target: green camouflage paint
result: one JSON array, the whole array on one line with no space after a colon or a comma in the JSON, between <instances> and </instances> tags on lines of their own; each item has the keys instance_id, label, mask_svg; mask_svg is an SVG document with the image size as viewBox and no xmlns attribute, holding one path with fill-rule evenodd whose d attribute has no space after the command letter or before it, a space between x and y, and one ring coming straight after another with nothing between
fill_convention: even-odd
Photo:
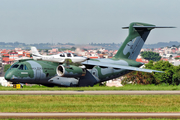
<instances>
[{"instance_id":1,"label":"green camouflage paint","mask_svg":"<svg viewBox=\"0 0 180 120\"><path fill-rule=\"evenodd\" d=\"M129 27L129 34L125 40L115 56L113 57L114 59L127 58L131 55L130 54L129 51L127 54L123 54L123 51L128 43L132 40L138 37L139 36L143 36L144 32L148 30L149 32L152 28L145 29L143 30L139 30L139 31L132 27L135 26L155 26L153 25L144 23L140 23L134 22L130 24ZM145 40L144 41L145 43Z\"/></svg>"}]
</instances>

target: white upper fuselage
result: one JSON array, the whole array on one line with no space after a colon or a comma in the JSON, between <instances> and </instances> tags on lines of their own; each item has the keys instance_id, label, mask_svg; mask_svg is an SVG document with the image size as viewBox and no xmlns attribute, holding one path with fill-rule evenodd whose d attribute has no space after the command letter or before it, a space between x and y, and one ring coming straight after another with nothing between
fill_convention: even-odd
<instances>
[{"instance_id":1,"label":"white upper fuselage","mask_svg":"<svg viewBox=\"0 0 180 120\"><path fill-rule=\"evenodd\" d=\"M44 55L38 56L33 56L33 59L37 60L41 60L55 62L63 63L67 60L70 60L74 63L79 63L83 62L87 60L87 58L83 57L77 56L71 53L60 53L60 54L48 56L42 56Z\"/></svg>"}]
</instances>

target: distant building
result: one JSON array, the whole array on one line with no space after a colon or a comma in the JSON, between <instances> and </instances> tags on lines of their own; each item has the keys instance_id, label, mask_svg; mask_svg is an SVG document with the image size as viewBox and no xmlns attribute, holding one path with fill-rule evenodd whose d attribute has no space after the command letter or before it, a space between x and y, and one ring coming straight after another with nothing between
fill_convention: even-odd
<instances>
[{"instance_id":1,"label":"distant building","mask_svg":"<svg viewBox=\"0 0 180 120\"><path fill-rule=\"evenodd\" d=\"M2 62L5 64L10 64L9 55L10 54L3 54Z\"/></svg>"},{"instance_id":2,"label":"distant building","mask_svg":"<svg viewBox=\"0 0 180 120\"><path fill-rule=\"evenodd\" d=\"M23 50L21 48L15 48L15 51Z\"/></svg>"},{"instance_id":3,"label":"distant building","mask_svg":"<svg viewBox=\"0 0 180 120\"><path fill-rule=\"evenodd\" d=\"M149 61L142 58L137 58L136 61L139 62L144 63L148 63Z\"/></svg>"},{"instance_id":4,"label":"distant building","mask_svg":"<svg viewBox=\"0 0 180 120\"><path fill-rule=\"evenodd\" d=\"M52 53L54 53L58 52L58 49L54 48L56 49L52 49Z\"/></svg>"},{"instance_id":5,"label":"distant building","mask_svg":"<svg viewBox=\"0 0 180 120\"><path fill-rule=\"evenodd\" d=\"M170 60L169 62L175 66L179 66L180 65L180 61L174 60Z\"/></svg>"},{"instance_id":6,"label":"distant building","mask_svg":"<svg viewBox=\"0 0 180 120\"><path fill-rule=\"evenodd\" d=\"M9 53L9 60L12 61L13 61L18 58L18 53L14 51L13 51Z\"/></svg>"}]
</instances>

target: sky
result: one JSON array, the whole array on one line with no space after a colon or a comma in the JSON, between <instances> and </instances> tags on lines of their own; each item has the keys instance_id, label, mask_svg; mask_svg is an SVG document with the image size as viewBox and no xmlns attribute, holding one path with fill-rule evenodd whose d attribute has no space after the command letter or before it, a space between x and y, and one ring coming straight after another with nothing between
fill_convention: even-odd
<instances>
[{"instance_id":1,"label":"sky","mask_svg":"<svg viewBox=\"0 0 180 120\"><path fill-rule=\"evenodd\" d=\"M159 26L174 26L178 28L160 29L161 28L152 30L145 44L151 44L161 42L180 41L180 0L0 0L0 42L21 42L29 44L38 43L73 43L78 44L99 43L122 43L126 38L128 34L128 29L122 29L122 27L127 26L132 22L140 22L153 24Z\"/></svg>"}]
</instances>

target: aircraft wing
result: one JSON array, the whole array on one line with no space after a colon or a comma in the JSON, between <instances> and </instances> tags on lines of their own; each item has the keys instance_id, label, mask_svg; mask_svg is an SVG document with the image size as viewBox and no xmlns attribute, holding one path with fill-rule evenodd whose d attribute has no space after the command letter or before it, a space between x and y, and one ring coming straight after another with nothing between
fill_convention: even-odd
<instances>
[{"instance_id":1,"label":"aircraft wing","mask_svg":"<svg viewBox=\"0 0 180 120\"><path fill-rule=\"evenodd\" d=\"M84 65L91 65L95 66L108 67L116 68L128 70L137 71L146 72L153 73L151 72L156 72L165 73L162 71L154 70L142 68L135 67L123 65L112 63L107 63L96 61L88 60L84 62L81 63Z\"/></svg>"}]
</instances>

